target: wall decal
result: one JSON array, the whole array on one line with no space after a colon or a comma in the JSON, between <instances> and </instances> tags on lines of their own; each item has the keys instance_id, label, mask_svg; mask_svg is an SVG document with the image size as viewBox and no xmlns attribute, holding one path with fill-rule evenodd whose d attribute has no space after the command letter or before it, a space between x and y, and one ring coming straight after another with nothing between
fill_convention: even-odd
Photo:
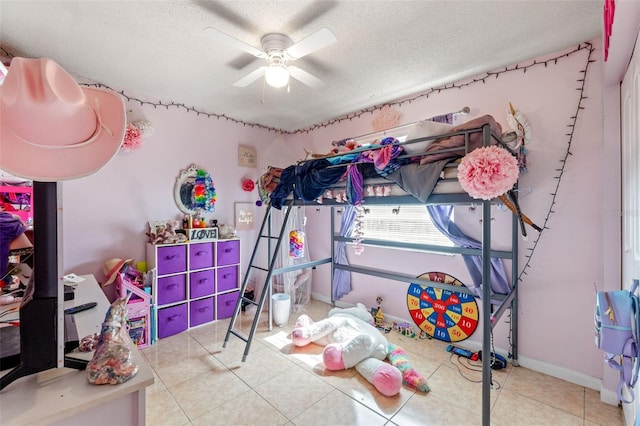
<instances>
[{"instance_id":1,"label":"wall decal","mask_svg":"<svg viewBox=\"0 0 640 426\"><path fill-rule=\"evenodd\" d=\"M238 165L242 167L253 167L253 168L257 167L257 153L256 149L252 147L244 146L240 145L238 148Z\"/></svg>"},{"instance_id":2,"label":"wall decal","mask_svg":"<svg viewBox=\"0 0 640 426\"><path fill-rule=\"evenodd\" d=\"M235 226L236 230L253 230L255 226L255 207L253 203L247 203L239 202L235 204Z\"/></svg>"}]
</instances>

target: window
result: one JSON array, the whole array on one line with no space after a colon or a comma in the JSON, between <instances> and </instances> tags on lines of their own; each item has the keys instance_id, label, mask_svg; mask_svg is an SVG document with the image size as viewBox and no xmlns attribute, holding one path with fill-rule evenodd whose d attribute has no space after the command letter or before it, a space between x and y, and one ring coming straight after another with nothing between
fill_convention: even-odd
<instances>
[{"instance_id":1,"label":"window","mask_svg":"<svg viewBox=\"0 0 640 426\"><path fill-rule=\"evenodd\" d=\"M371 239L419 244L426 244L450 247L454 247L453 243L434 226L425 205L409 205L395 206L369 205L365 207L364 222L364 245L367 239Z\"/></svg>"}]
</instances>

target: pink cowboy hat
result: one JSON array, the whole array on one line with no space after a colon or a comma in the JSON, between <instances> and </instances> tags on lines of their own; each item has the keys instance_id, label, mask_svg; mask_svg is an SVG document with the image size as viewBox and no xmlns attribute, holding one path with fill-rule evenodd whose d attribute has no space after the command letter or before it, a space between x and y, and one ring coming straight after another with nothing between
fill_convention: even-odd
<instances>
[{"instance_id":1,"label":"pink cowboy hat","mask_svg":"<svg viewBox=\"0 0 640 426\"><path fill-rule=\"evenodd\" d=\"M3 83L0 87L0 168L16 176L32 180L45 182L67 180L87 176L101 169L114 157L123 141L126 127L125 105L121 96L109 90L81 86L59 65L51 59L29 59L14 57Z\"/></svg>"}]
</instances>

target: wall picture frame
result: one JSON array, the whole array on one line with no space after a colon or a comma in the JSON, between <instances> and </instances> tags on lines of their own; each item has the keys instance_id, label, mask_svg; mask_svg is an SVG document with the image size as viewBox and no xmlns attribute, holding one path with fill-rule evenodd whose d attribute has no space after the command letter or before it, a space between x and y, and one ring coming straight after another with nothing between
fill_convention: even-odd
<instances>
[{"instance_id":1,"label":"wall picture frame","mask_svg":"<svg viewBox=\"0 0 640 426\"><path fill-rule=\"evenodd\" d=\"M250 167L254 168L257 167L257 152L255 148L247 146L239 145L238 150L238 165L242 167Z\"/></svg>"},{"instance_id":2,"label":"wall picture frame","mask_svg":"<svg viewBox=\"0 0 640 426\"><path fill-rule=\"evenodd\" d=\"M253 203L237 202L239 203L235 203L235 226L236 230L253 230L255 227L255 207Z\"/></svg>"}]
</instances>

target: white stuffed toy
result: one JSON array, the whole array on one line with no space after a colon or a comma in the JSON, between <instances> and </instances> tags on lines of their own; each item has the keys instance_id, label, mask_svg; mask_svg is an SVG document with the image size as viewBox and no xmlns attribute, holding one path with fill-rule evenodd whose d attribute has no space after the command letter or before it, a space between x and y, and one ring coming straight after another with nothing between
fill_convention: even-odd
<instances>
[{"instance_id":1,"label":"white stuffed toy","mask_svg":"<svg viewBox=\"0 0 640 426\"><path fill-rule=\"evenodd\" d=\"M329 311L328 318L315 322L306 315L299 316L292 334L292 340L295 346L305 346L312 342L324 346L323 359L325 367L329 370L343 370L353 367L379 391L384 395L391 396L396 395L400 390L403 382L424 392L429 390L425 380L408 363L405 351L394 345L390 345L382 333L373 326L373 317L362 303L357 306L343 309L335 308ZM394 365L384 362L388 355L390 360Z\"/></svg>"}]
</instances>

